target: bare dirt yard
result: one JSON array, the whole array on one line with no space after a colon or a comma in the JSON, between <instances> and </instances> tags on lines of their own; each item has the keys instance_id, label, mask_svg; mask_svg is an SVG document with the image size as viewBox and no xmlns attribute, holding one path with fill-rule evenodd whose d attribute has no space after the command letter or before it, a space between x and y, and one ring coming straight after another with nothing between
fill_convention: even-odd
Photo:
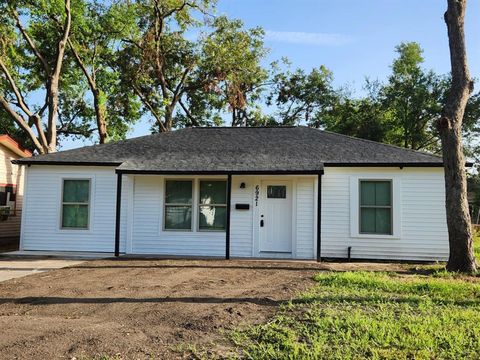
<instances>
[{"instance_id":1,"label":"bare dirt yard","mask_svg":"<svg viewBox=\"0 0 480 360\"><path fill-rule=\"evenodd\" d=\"M98 359L103 357L117 359L158 359L191 358L191 348L214 349L217 355L226 343L225 333L239 326L263 322L274 314L279 306L313 284L312 276L320 270L334 269L338 270L357 269L357 264L319 264L312 262L260 261L116 259L112 260L95 260L71 267L33 275L0 283L0 359ZM400 270L400 265L382 264L372 264L370 270Z\"/></svg>"}]
</instances>

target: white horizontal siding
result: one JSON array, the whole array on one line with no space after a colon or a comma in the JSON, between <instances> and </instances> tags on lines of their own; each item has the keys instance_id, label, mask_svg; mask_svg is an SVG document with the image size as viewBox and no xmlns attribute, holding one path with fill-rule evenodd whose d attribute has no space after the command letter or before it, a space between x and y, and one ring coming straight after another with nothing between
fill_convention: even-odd
<instances>
[{"instance_id":1,"label":"white horizontal siding","mask_svg":"<svg viewBox=\"0 0 480 360\"><path fill-rule=\"evenodd\" d=\"M232 176L232 183L231 210L230 252L232 257L251 257L253 252L253 211L254 189L254 183L251 177ZM247 210L235 210L235 204L248 204L250 208ZM244 189L240 189L240 185L242 182L246 184Z\"/></svg>"},{"instance_id":2,"label":"white horizontal siding","mask_svg":"<svg viewBox=\"0 0 480 360\"><path fill-rule=\"evenodd\" d=\"M315 183L313 178L299 178L296 183L296 258L303 259L312 259L314 256L314 227L316 223L314 218L315 210L314 208L315 204L315 196L314 185Z\"/></svg>"},{"instance_id":3,"label":"white horizontal siding","mask_svg":"<svg viewBox=\"0 0 480 360\"><path fill-rule=\"evenodd\" d=\"M225 256L225 232L202 232L194 230L192 231L162 231L163 217L163 189L165 177L159 176L135 176L134 185L133 211L131 215L132 221L132 227L131 242L132 246L131 253L136 254L184 255L191 256ZM196 218L194 215L193 219L194 227L196 227Z\"/></svg>"},{"instance_id":4,"label":"white horizontal siding","mask_svg":"<svg viewBox=\"0 0 480 360\"><path fill-rule=\"evenodd\" d=\"M371 168L367 169L355 168L334 168L326 167L322 182L322 257L346 258L348 246L352 247L352 258L408 260L445 260L448 255L448 238L446 224L443 172L442 168L406 168L402 169L384 168ZM400 188L401 230L398 238L351 237L350 226L350 180L351 176L378 176L379 179L395 177L398 181Z\"/></svg>"},{"instance_id":5,"label":"white horizontal siding","mask_svg":"<svg viewBox=\"0 0 480 360\"><path fill-rule=\"evenodd\" d=\"M114 248L115 211L116 201L116 176L113 167L87 167L34 165L28 168L27 174L21 242L21 249L26 250L79 251L112 252ZM62 177L92 178L91 195L91 215L90 228L86 230L60 230L60 224Z\"/></svg>"}]
</instances>

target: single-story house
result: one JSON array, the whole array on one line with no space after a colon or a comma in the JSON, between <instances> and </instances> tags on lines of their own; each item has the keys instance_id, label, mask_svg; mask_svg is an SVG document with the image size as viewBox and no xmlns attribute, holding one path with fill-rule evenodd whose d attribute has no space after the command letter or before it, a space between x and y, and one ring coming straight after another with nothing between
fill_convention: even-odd
<instances>
[{"instance_id":1,"label":"single-story house","mask_svg":"<svg viewBox=\"0 0 480 360\"><path fill-rule=\"evenodd\" d=\"M18 164L26 165L26 186L21 237L21 250L114 252L118 254L154 254L170 256L200 256L248 258L314 259L329 258L420 260L446 260L448 255L448 240L445 209L444 176L441 157L429 154L306 127L248 128L211 127L207 128L190 128L140 137L114 143L86 147L18 160Z\"/></svg>"},{"instance_id":2,"label":"single-story house","mask_svg":"<svg viewBox=\"0 0 480 360\"><path fill-rule=\"evenodd\" d=\"M0 134L0 250L11 249L17 248L20 235L20 221L22 212L23 186L24 182L23 175L23 167L13 164L12 161L33 155L29 150L23 148L21 145L8 135L4 134Z\"/></svg>"}]
</instances>

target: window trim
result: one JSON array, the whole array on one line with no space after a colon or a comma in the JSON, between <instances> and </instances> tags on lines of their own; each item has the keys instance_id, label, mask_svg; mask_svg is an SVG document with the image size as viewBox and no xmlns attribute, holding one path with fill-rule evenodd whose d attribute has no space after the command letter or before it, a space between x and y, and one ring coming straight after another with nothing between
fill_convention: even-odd
<instances>
[{"instance_id":1,"label":"window trim","mask_svg":"<svg viewBox=\"0 0 480 360\"><path fill-rule=\"evenodd\" d=\"M61 231L91 231L91 221L92 199L92 185L93 179L90 177L85 178L79 177L61 177L61 184L60 207L60 220L59 227ZM83 203L75 202L63 202L65 180L70 181L80 180L89 182L89 195L87 204ZM88 212L87 221L87 227L63 227L63 206L66 205L87 205Z\"/></svg>"},{"instance_id":2,"label":"window trim","mask_svg":"<svg viewBox=\"0 0 480 360\"><path fill-rule=\"evenodd\" d=\"M195 179L189 178L164 178L163 189L163 205L162 226L162 230L168 232L193 232L194 211L195 199L195 194L196 188L195 183L196 183ZM191 209L191 223L189 229L170 229L166 228L166 210L167 206L185 206L183 207L189 206ZM191 204L169 203L167 204L166 200L167 192L166 185L168 181L189 181L191 184L192 193L192 197Z\"/></svg>"},{"instance_id":3,"label":"window trim","mask_svg":"<svg viewBox=\"0 0 480 360\"><path fill-rule=\"evenodd\" d=\"M377 179L359 179L358 182L359 201L358 202L359 209L358 224L358 231L360 235L371 235L392 236L393 234L393 210L394 206L393 199L393 181L390 179L381 180ZM362 232L361 225L361 218L362 208L373 209L390 209L390 230L388 233L366 232ZM372 205L361 205L361 189L362 183L366 183L368 182L376 182L374 183L382 182L386 182L390 184L390 205L386 206Z\"/></svg>"},{"instance_id":4,"label":"window trim","mask_svg":"<svg viewBox=\"0 0 480 360\"><path fill-rule=\"evenodd\" d=\"M211 229L201 229L200 226L200 209L202 206L206 206L223 207L227 210L227 204L215 204L211 205L205 204L200 203L200 184L202 181L211 182L224 182L226 186L226 200L228 196L227 192L228 190L228 179L216 178L198 178L197 180L198 186L197 197L196 197L198 200L196 206L197 211L196 222L196 230L203 233L206 232L210 232L219 233L226 232L226 228L224 229L219 230Z\"/></svg>"},{"instance_id":5,"label":"window trim","mask_svg":"<svg viewBox=\"0 0 480 360\"><path fill-rule=\"evenodd\" d=\"M357 174L359 175L350 176L350 193L349 197L350 215L350 238L375 239L388 239L392 240L401 239L402 235L402 215L401 192L401 175L388 172L367 173L363 172ZM360 233L360 215L359 206L360 202L359 183L360 180L385 181L391 181L392 205L392 235L380 234Z\"/></svg>"}]
</instances>

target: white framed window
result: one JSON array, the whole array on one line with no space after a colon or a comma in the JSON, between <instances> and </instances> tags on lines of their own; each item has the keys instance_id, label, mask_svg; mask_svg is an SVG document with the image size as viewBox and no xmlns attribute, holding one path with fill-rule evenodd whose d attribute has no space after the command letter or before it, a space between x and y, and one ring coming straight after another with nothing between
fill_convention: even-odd
<instances>
[{"instance_id":1,"label":"white framed window","mask_svg":"<svg viewBox=\"0 0 480 360\"><path fill-rule=\"evenodd\" d=\"M383 176L380 174L369 174L354 176L350 176L350 237L365 238L397 239L401 238L401 182L399 177L394 175L388 176Z\"/></svg>"},{"instance_id":2,"label":"white framed window","mask_svg":"<svg viewBox=\"0 0 480 360\"><path fill-rule=\"evenodd\" d=\"M181 179L177 180L167 179L165 183L164 212L164 230L169 230L192 231L192 218L193 196L193 181Z\"/></svg>"},{"instance_id":3,"label":"white framed window","mask_svg":"<svg viewBox=\"0 0 480 360\"><path fill-rule=\"evenodd\" d=\"M88 230L89 228L90 211L91 203L91 179L70 179L66 178L62 180L62 192L61 213L60 226L62 230Z\"/></svg>"},{"instance_id":4,"label":"white framed window","mask_svg":"<svg viewBox=\"0 0 480 360\"><path fill-rule=\"evenodd\" d=\"M227 197L227 182L224 180L200 180L199 184L198 227L199 231L225 231L226 227Z\"/></svg>"},{"instance_id":5,"label":"white framed window","mask_svg":"<svg viewBox=\"0 0 480 360\"><path fill-rule=\"evenodd\" d=\"M360 213L359 218L359 234L393 235L392 225L392 182L389 180L359 180L359 209Z\"/></svg>"}]
</instances>

